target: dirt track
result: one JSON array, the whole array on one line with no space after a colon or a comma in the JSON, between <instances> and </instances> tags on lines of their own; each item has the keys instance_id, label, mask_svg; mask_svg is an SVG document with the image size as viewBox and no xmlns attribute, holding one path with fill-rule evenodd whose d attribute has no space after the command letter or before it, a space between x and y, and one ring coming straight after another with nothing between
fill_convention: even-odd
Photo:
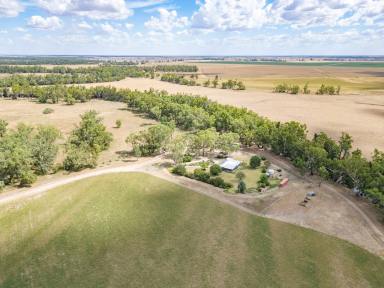
<instances>
[{"instance_id":1,"label":"dirt track","mask_svg":"<svg viewBox=\"0 0 384 288\"><path fill-rule=\"evenodd\" d=\"M125 88L141 90L149 90L151 87L159 90L165 90L171 93L183 93L206 96L215 101L240 107L245 107L254 111L261 115L277 121L287 121L294 120L306 124L310 133L322 131L337 139L343 131L349 133L353 136L355 146L360 148L366 156L370 156L375 148L384 150L384 95L341 95L337 96L317 95L298 95L280 94L256 91L234 91L201 87L193 87L185 86L149 79L135 79L129 78L121 81L108 83L86 84L86 86L112 86L120 88Z\"/></svg>"}]
</instances>

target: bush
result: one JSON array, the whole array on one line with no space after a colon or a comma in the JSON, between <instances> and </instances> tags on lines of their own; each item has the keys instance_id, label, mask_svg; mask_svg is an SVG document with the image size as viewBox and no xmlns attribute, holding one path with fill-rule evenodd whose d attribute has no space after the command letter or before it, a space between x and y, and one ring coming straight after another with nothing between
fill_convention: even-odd
<instances>
[{"instance_id":1,"label":"bush","mask_svg":"<svg viewBox=\"0 0 384 288\"><path fill-rule=\"evenodd\" d=\"M187 154L185 155L184 155L182 160L183 162L184 163L191 162L193 159L192 155L188 154Z\"/></svg>"},{"instance_id":2,"label":"bush","mask_svg":"<svg viewBox=\"0 0 384 288\"><path fill-rule=\"evenodd\" d=\"M32 170L28 170L24 172L22 172L20 179L20 186L23 187L28 187L33 183L35 182L37 177L33 172Z\"/></svg>"},{"instance_id":3,"label":"bush","mask_svg":"<svg viewBox=\"0 0 384 288\"><path fill-rule=\"evenodd\" d=\"M118 119L117 121L116 119L115 126L116 128L120 128L122 124L122 121Z\"/></svg>"},{"instance_id":4,"label":"bush","mask_svg":"<svg viewBox=\"0 0 384 288\"><path fill-rule=\"evenodd\" d=\"M227 183L220 177L216 177L209 179L208 183L216 187L222 188L224 189L228 189L232 187L232 184L228 183Z\"/></svg>"},{"instance_id":5,"label":"bush","mask_svg":"<svg viewBox=\"0 0 384 288\"><path fill-rule=\"evenodd\" d=\"M94 152L89 149L82 147L71 147L69 150L67 155L63 163L63 168L68 171L79 171L86 168L92 168L96 167L97 163L97 153Z\"/></svg>"},{"instance_id":6,"label":"bush","mask_svg":"<svg viewBox=\"0 0 384 288\"><path fill-rule=\"evenodd\" d=\"M288 92L289 88L287 84L285 83L281 84L279 84L274 88L274 92L279 93L284 93Z\"/></svg>"},{"instance_id":7,"label":"bush","mask_svg":"<svg viewBox=\"0 0 384 288\"><path fill-rule=\"evenodd\" d=\"M199 168L197 169L195 169L193 174L193 178L202 182L206 182L207 183L209 181L210 177L210 175L201 169Z\"/></svg>"},{"instance_id":8,"label":"bush","mask_svg":"<svg viewBox=\"0 0 384 288\"><path fill-rule=\"evenodd\" d=\"M173 166L172 173L177 175L184 176L187 174L186 167L183 165L176 165L174 168Z\"/></svg>"},{"instance_id":9,"label":"bush","mask_svg":"<svg viewBox=\"0 0 384 288\"><path fill-rule=\"evenodd\" d=\"M215 164L211 166L210 169L210 173L212 176L216 176L220 174L222 171L221 167L217 164Z\"/></svg>"},{"instance_id":10,"label":"bush","mask_svg":"<svg viewBox=\"0 0 384 288\"><path fill-rule=\"evenodd\" d=\"M50 114L54 112L54 109L50 108L46 108L43 110L43 114Z\"/></svg>"},{"instance_id":11,"label":"bush","mask_svg":"<svg viewBox=\"0 0 384 288\"><path fill-rule=\"evenodd\" d=\"M253 169L255 169L260 166L261 162L260 156L259 158L257 155L255 155L251 157L250 162L250 167Z\"/></svg>"},{"instance_id":12,"label":"bush","mask_svg":"<svg viewBox=\"0 0 384 288\"><path fill-rule=\"evenodd\" d=\"M270 185L268 177L266 174L262 174L258 182L258 184L262 187L268 186Z\"/></svg>"},{"instance_id":13,"label":"bush","mask_svg":"<svg viewBox=\"0 0 384 288\"><path fill-rule=\"evenodd\" d=\"M4 181L0 181L0 191L1 191L5 188L5 184Z\"/></svg>"},{"instance_id":14,"label":"bush","mask_svg":"<svg viewBox=\"0 0 384 288\"><path fill-rule=\"evenodd\" d=\"M209 161L203 161L199 163L199 167L200 166L202 170L206 171L209 166L210 162L209 164Z\"/></svg>"},{"instance_id":15,"label":"bush","mask_svg":"<svg viewBox=\"0 0 384 288\"><path fill-rule=\"evenodd\" d=\"M297 85L292 85L289 89L289 93L292 94L298 94L300 90L300 87Z\"/></svg>"},{"instance_id":16,"label":"bush","mask_svg":"<svg viewBox=\"0 0 384 288\"><path fill-rule=\"evenodd\" d=\"M244 181L242 180L240 180L238 186L238 190L237 188L238 193L245 193L246 189L246 185Z\"/></svg>"},{"instance_id":17,"label":"bush","mask_svg":"<svg viewBox=\"0 0 384 288\"><path fill-rule=\"evenodd\" d=\"M261 171L263 172L261 173L266 173L267 169L265 166L263 166Z\"/></svg>"}]
</instances>

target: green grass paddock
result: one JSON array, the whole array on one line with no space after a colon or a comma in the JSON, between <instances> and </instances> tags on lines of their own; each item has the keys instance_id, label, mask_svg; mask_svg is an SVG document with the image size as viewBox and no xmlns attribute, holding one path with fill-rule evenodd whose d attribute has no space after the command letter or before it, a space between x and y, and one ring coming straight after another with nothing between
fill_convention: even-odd
<instances>
[{"instance_id":1,"label":"green grass paddock","mask_svg":"<svg viewBox=\"0 0 384 288\"><path fill-rule=\"evenodd\" d=\"M34 200L25 200L0 206L0 287L201 287L382 287L384 280L384 261L362 249L341 240L300 227L249 215L237 209L171 183L145 174L132 173L106 175L76 182L53 190Z\"/></svg>"}]
</instances>

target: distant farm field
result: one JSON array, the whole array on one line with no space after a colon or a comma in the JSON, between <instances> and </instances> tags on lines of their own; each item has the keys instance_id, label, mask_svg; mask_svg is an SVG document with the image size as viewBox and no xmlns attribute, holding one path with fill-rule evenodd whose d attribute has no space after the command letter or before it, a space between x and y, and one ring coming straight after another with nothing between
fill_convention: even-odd
<instances>
[{"instance_id":1,"label":"distant farm field","mask_svg":"<svg viewBox=\"0 0 384 288\"><path fill-rule=\"evenodd\" d=\"M355 61L348 62L342 61L338 61L340 62L334 61L304 61L300 62L286 61L288 62L280 61L214 61L210 62L200 62L200 63L223 64L230 64L253 65L267 65L288 66L292 66L315 67L347 67L354 68L352 67L377 68L384 68L384 62L377 62L361 61L363 62Z\"/></svg>"},{"instance_id":2,"label":"distant farm field","mask_svg":"<svg viewBox=\"0 0 384 288\"><path fill-rule=\"evenodd\" d=\"M212 78L217 75L224 80L231 79L241 79L249 90L264 90L271 91L278 84L284 83L304 86L307 82L314 93L322 84L331 85L340 85L343 92L371 92L376 93L384 91L384 63L335 63L334 65L323 63L270 63L260 62L256 64L237 62L217 62L194 63L199 67L199 71L202 79L208 78Z\"/></svg>"},{"instance_id":3,"label":"distant farm field","mask_svg":"<svg viewBox=\"0 0 384 288\"><path fill-rule=\"evenodd\" d=\"M362 249L341 240L299 227L249 215L237 209L165 181L145 174L132 173L108 175L88 179L57 188L34 200L26 200L0 206L0 287L248 287L382 287L384 261Z\"/></svg>"}]
</instances>

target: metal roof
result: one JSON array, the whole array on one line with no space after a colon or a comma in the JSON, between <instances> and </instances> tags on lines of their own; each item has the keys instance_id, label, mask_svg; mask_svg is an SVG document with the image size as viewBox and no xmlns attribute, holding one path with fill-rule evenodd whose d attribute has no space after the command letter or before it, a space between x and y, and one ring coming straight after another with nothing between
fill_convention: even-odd
<instances>
[{"instance_id":1,"label":"metal roof","mask_svg":"<svg viewBox=\"0 0 384 288\"><path fill-rule=\"evenodd\" d=\"M223 169L228 170L234 170L242 163L239 161L231 158L227 158L226 161L225 161L219 166Z\"/></svg>"}]
</instances>

